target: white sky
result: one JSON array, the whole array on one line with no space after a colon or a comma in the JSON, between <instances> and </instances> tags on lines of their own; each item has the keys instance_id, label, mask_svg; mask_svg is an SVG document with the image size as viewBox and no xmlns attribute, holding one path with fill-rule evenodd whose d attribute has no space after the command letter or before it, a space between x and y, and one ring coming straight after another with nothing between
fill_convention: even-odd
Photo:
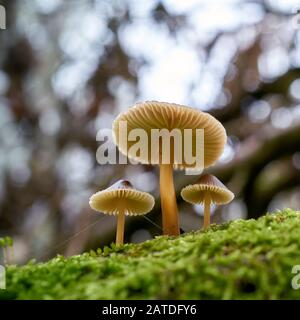
<instances>
[{"instance_id":1,"label":"white sky","mask_svg":"<svg viewBox=\"0 0 300 320\"><path fill-rule=\"evenodd\" d=\"M217 1L205 1L197 0L183 1L165 0L164 3L169 11L178 14L186 13L188 17L188 27L179 32L175 39L170 36L166 26L155 24L149 16L149 12L144 11L140 20L141 15L137 15L138 18L120 32L122 44L129 54L135 57L142 57L149 63L143 68L139 78L140 100L157 100L188 104L207 109L219 94L222 79L225 74L224 70L235 51L234 44L223 40L223 47L215 55L215 59L209 62L205 61L205 57L200 47L219 31L228 31L260 21L264 17L260 5L250 4L244 4L244 1L237 0Z\"/></svg>"},{"instance_id":2,"label":"white sky","mask_svg":"<svg viewBox=\"0 0 300 320\"><path fill-rule=\"evenodd\" d=\"M129 94L124 91L124 99L118 95L118 100L121 104L120 109L124 108L122 101L126 101L129 105L137 100L159 100L187 104L204 109L208 109L216 103L228 65L235 53L236 47L236 40L224 37L217 44L211 59L207 60L203 48L216 34L220 32L244 29L248 26L258 22L263 18L264 13L260 4L248 3L244 0L162 0L165 6L172 14L185 14L187 18L187 27L179 29L175 38L170 33L166 26L153 21L151 17L151 11L156 5L158 0L147 1L131 0L128 2L132 18L132 23L124 25L119 31L118 36L124 49L134 58L141 58L148 63L143 67L138 77L139 97ZM79 6L77 10L69 10L65 20L65 28L60 37L60 47L69 59L60 66L53 78L53 87L57 94L65 98L72 97L80 87L85 85L86 80L97 66L98 59L102 52L101 45L114 40L106 26L105 16L108 12L107 3L115 7L118 2L107 2L99 0L95 9L92 13L89 7L85 12L84 7ZM263 77L267 79L273 78L285 72L290 64L287 51L280 47L268 49L260 59L259 67ZM300 0L269 0L270 5L279 10L291 12L300 4ZM40 10L45 12L53 10L62 1L35 0ZM247 29L238 41L242 41L254 31ZM297 57L300 50L294 52L293 64L297 63Z\"/></svg>"}]
</instances>

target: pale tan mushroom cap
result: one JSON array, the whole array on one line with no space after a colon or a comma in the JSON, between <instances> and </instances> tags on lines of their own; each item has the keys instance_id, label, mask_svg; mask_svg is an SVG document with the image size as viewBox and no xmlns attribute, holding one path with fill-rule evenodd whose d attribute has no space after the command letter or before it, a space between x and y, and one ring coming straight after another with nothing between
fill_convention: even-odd
<instances>
[{"instance_id":1,"label":"pale tan mushroom cap","mask_svg":"<svg viewBox=\"0 0 300 320\"><path fill-rule=\"evenodd\" d=\"M199 183L187 186L181 190L181 194L182 198L186 201L193 204L203 204L205 195L209 193L211 200L212 204L226 204L232 201L234 197L234 194L220 181L215 177L211 175L205 175L200 178Z\"/></svg>"},{"instance_id":2,"label":"pale tan mushroom cap","mask_svg":"<svg viewBox=\"0 0 300 320\"><path fill-rule=\"evenodd\" d=\"M219 121L209 114L196 109L181 105L170 103L150 101L142 103L138 103L127 111L119 115L115 120L113 124L113 136L116 144L121 152L130 158L145 164L151 164L151 129L168 129L170 132L174 129L179 129L183 135L184 129L192 129L192 145L193 155L195 154L196 146L196 129L204 129L204 168L214 164L222 154L227 137L225 129ZM136 141L128 141L128 135L126 143L119 139L120 125L120 121L126 121L128 133L133 129L144 129L148 137L148 156L140 155L136 156L136 154L130 151L130 147L136 143ZM183 162L180 164L173 163L175 168L184 169L188 168L193 169L197 169L194 164L185 163L183 156ZM182 137L182 151L184 154L184 140Z\"/></svg>"},{"instance_id":3,"label":"pale tan mushroom cap","mask_svg":"<svg viewBox=\"0 0 300 320\"><path fill-rule=\"evenodd\" d=\"M114 185L107 189L98 192L93 195L90 199L89 203L91 208L102 213L112 215L116 215L123 210L126 215L134 216L137 215L143 215L151 211L154 206L155 200L150 194L133 189L131 186L121 185L118 181L117 186Z\"/></svg>"}]
</instances>

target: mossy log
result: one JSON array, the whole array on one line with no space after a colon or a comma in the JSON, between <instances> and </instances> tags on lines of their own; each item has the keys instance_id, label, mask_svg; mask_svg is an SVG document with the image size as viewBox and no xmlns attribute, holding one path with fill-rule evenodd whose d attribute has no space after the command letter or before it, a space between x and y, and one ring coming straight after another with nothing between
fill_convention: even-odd
<instances>
[{"instance_id":1,"label":"mossy log","mask_svg":"<svg viewBox=\"0 0 300 320\"><path fill-rule=\"evenodd\" d=\"M292 299L300 299L300 290L293 289L292 280L295 275L291 272L294 265L300 264L300 213L287 209L281 212L264 216L256 220L237 220L221 225L212 225L207 231L197 231L172 238L163 236L138 244L106 247L97 251L67 258L59 256L46 263L31 262L24 266L8 266L7 271L7 290L0 290L0 298L5 299L149 299Z\"/></svg>"}]
</instances>

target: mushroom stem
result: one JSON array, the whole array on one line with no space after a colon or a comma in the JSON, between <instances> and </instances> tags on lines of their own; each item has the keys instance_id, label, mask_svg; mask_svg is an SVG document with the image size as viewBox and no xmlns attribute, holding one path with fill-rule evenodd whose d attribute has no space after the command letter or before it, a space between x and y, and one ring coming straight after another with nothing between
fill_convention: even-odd
<instances>
[{"instance_id":1,"label":"mushroom stem","mask_svg":"<svg viewBox=\"0 0 300 320\"><path fill-rule=\"evenodd\" d=\"M204 223L203 228L206 229L210 226L210 208L211 202L210 195L208 194L206 194L204 198Z\"/></svg>"},{"instance_id":2,"label":"mushroom stem","mask_svg":"<svg viewBox=\"0 0 300 320\"><path fill-rule=\"evenodd\" d=\"M177 236L180 234L179 225L178 211L176 202L176 198L174 186L173 175L173 168L172 164L160 164L160 191L162 212L162 216L163 234L166 235Z\"/></svg>"},{"instance_id":3,"label":"mushroom stem","mask_svg":"<svg viewBox=\"0 0 300 320\"><path fill-rule=\"evenodd\" d=\"M125 215L124 211L120 212L119 211L117 222L117 226L116 243L118 245L122 245L124 242L124 231L125 219Z\"/></svg>"}]
</instances>

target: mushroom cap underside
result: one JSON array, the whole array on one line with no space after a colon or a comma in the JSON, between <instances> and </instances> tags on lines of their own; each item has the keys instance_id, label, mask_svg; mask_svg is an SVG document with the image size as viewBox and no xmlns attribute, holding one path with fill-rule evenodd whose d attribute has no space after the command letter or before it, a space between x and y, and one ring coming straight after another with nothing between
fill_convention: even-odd
<instances>
[{"instance_id":1,"label":"mushroom cap underside","mask_svg":"<svg viewBox=\"0 0 300 320\"><path fill-rule=\"evenodd\" d=\"M164 141L164 137L176 136L176 133L180 133L181 139L173 138L169 139L170 143L170 162L175 168L182 169L190 169L205 168L213 164L218 160L222 153L227 139L225 130L221 123L209 114L193 108L181 105L170 103L150 101L138 104L118 116L113 123L113 137L116 144L121 152L130 158L145 164L157 164L162 163L161 154L161 141ZM200 149L203 160L200 167L198 161L192 162L184 157L187 152L191 152L193 156L197 156L196 150L201 142L199 130L196 129L204 129L204 142L203 140L204 152ZM132 146L136 144L138 140L130 138L130 132L135 129L142 129L146 134L139 139L139 143L147 152L137 152ZM152 138L152 134L157 137L158 131L163 136L160 140L159 144L154 144L154 138ZM175 155L177 150L181 150L180 162ZM127 130L123 132L124 127L120 125L126 123Z\"/></svg>"},{"instance_id":2,"label":"mushroom cap underside","mask_svg":"<svg viewBox=\"0 0 300 320\"><path fill-rule=\"evenodd\" d=\"M123 211L127 215L133 216L138 215L143 215L151 211L155 204L154 198L150 194L132 189L118 189L114 190L106 190L100 191L94 194L90 199L89 203L91 208L102 213L112 215L116 215Z\"/></svg>"},{"instance_id":3,"label":"mushroom cap underside","mask_svg":"<svg viewBox=\"0 0 300 320\"><path fill-rule=\"evenodd\" d=\"M181 194L182 198L187 202L194 204L203 204L206 195L208 194L210 198L211 203L220 205L221 204L226 204L232 201L234 197L233 193L225 187L225 188L218 186L214 185L200 184L193 184L195 185L190 185L182 189Z\"/></svg>"}]
</instances>

